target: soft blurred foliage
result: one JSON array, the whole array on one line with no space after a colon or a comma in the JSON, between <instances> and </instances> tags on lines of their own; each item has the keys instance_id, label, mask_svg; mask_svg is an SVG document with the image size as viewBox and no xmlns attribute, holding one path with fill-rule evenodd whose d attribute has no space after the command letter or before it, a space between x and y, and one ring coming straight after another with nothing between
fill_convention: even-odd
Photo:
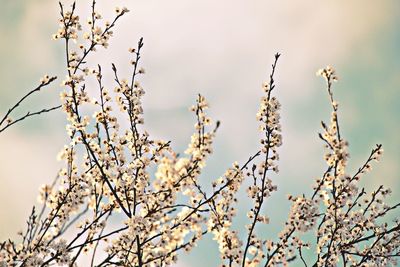
<instances>
[{"instance_id":1,"label":"soft blurred foliage","mask_svg":"<svg viewBox=\"0 0 400 267\"><path fill-rule=\"evenodd\" d=\"M121 71L127 65L126 52L142 35L145 41L143 65L146 69L143 85L147 93L144 99L146 127L153 136L171 140L174 148L183 151L189 140L194 121L187 109L195 100L196 93L200 92L207 97L211 106L211 116L223 122L216 140L214 153L203 176L205 185L212 177L220 176L234 160L243 161L256 150L258 137L255 115L261 91L261 84L266 78L275 52L282 52L282 60L277 71L277 93L282 102L284 144L281 150L280 175L272 177L279 190L267 203L266 208L272 220L266 234L271 236L279 231L289 208L285 198L288 193L296 195L309 190L312 180L324 171L323 148L317 137L321 121L329 118L329 105L322 80L315 76L315 70L328 64L336 66L340 79L334 89L339 102L342 131L350 142L350 170L354 170L364 161L375 144L382 143L385 150L384 158L365 179L364 183L369 189L382 183L394 190L393 200L400 198L400 134L400 74L400 30L400 3L394 0L382 2L346 1L227 1L186 1L182 0L162 1L98 1L105 17L113 12L113 5L126 5L132 12L118 25L108 50L102 50L89 60L109 66L108 86L112 87L111 62L116 63ZM21 112L35 108L50 107L58 102L59 85L65 74L63 70L65 60L61 43L51 41L51 34L56 31L59 11L57 2L48 0L16 1L0 0L0 82L0 114L36 84L44 74L58 75L61 80L30 100ZM32 204L36 201L37 189L42 183L51 181L60 166L55 157L66 140L64 115L58 111L22 123L3 133L0 138L0 240L15 236L15 232L22 228ZM219 255L215 244L207 237L193 253L184 259L192 266L215 265ZM84 19L90 5L84 1L78 1ZM245 220L243 215L236 224L240 227ZM241 203L244 209L248 207L247 203Z\"/></svg>"}]
</instances>

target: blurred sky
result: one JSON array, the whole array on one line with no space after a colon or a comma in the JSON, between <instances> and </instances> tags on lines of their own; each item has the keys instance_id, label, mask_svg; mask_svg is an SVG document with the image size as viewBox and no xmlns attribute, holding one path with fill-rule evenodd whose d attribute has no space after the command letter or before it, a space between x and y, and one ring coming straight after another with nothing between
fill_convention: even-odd
<instances>
[{"instance_id":1,"label":"blurred sky","mask_svg":"<svg viewBox=\"0 0 400 267\"><path fill-rule=\"evenodd\" d=\"M222 173L235 161L243 162L257 150L259 136L255 115L262 92L260 88L263 81L267 80L274 54L278 52L283 53L277 69L275 93L282 103L282 123L284 144L281 149L280 174L272 177L279 190L266 204L266 212L272 219L268 234L278 233L288 210L286 195L310 192L312 180L322 174L326 164L322 161L323 147L317 136L321 120L329 120L329 103L322 79L315 76L316 70L331 63L337 70L340 80L335 86L334 92L340 105L341 131L350 143L351 160L348 173L353 173L367 157L376 143L382 143L385 150L384 158L365 179L364 184L370 190L381 184L391 187L395 193L391 200L398 200L400 195L399 171L400 153L400 1L395 1L329 1L275 1L265 0L243 1L235 0L105 1L99 0L99 10L105 18L112 18L115 5L126 6L132 11L118 23L109 49L101 50L89 59L91 66L102 62L109 88L113 88L110 63L115 62L122 74L128 74L129 58L127 49L136 45L138 39L143 35L145 44L142 57L146 75L141 79L146 92L144 100L146 128L153 137L171 140L174 148L182 152L190 139L194 122L194 118L187 108L194 103L197 93L202 93L209 100L211 117L223 121L215 143L215 151L202 178L205 184ZM0 115L36 84L44 74L56 75L61 78L52 86L35 96L21 109L21 113L57 104L61 81L65 75L62 42L51 41L51 36L58 28L58 5L56 1L44 0L0 0L0 82ZM60 166L55 157L66 140L64 115L60 112L54 112L19 124L0 135L0 240L15 236L14 232L22 229L41 184L52 180ZM190 256L185 256L182 266L215 266L218 255L216 246L209 237L202 241ZM89 15L90 1L79 1L78 7L84 20ZM248 208L247 203L242 203L241 208Z\"/></svg>"}]
</instances>

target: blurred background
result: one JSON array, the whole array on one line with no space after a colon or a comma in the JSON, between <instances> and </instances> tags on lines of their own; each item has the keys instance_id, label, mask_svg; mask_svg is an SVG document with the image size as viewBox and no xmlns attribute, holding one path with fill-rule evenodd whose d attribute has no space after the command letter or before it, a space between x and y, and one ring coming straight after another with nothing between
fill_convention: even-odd
<instances>
[{"instance_id":1,"label":"blurred background","mask_svg":"<svg viewBox=\"0 0 400 267\"><path fill-rule=\"evenodd\" d=\"M394 0L381 2L347 1L265 1L213 0L197 1L178 0L162 1L99 1L99 10L106 19L114 17L114 6L127 6L131 11L118 23L108 49L101 49L89 59L89 67L102 62L109 88L115 87L112 83L111 62L115 63L123 75L130 73L128 47L135 47L139 37L145 37L141 65L147 70L141 81L146 91L144 102L146 128L153 137L172 141L172 146L183 153L193 131L194 117L187 109L195 102L197 92L203 94L209 100L211 117L223 121L214 145L215 152L210 158L202 178L203 185L221 175L235 161L243 162L258 149L259 132L255 116L262 93L261 85L268 77L275 52L283 53L277 68L275 93L282 103L283 145L280 149L280 174L271 176L279 190L266 202L265 212L272 219L265 236L272 236L281 230L289 208L286 196L310 192L313 179L319 177L325 169L323 144L317 137L321 120L329 121L330 108L323 80L315 75L316 70L329 64L336 68L340 79L334 86L334 93L340 105L339 116L342 134L349 141L351 157L348 172L353 173L365 160L376 143L382 143L385 150L382 162L374 165L373 171L364 177L363 183L370 191L382 183L394 191L390 201L398 201L400 197L400 51L400 2ZM59 86L65 75L65 63L62 42L51 41L51 35L58 30L58 2L50 0L0 0L0 116L23 95L37 85L44 74L57 75L60 79L33 97L19 109L20 114L58 104ZM61 110L19 123L0 135L0 239L14 238L17 231L23 229L40 185L52 181L62 163L56 161L56 155L66 141L65 120ZM179 266L216 266L218 262L218 247L208 235L190 255L184 255ZM236 228L243 230L248 204L245 200L239 206L239 218L235 223ZM84 22L89 15L90 1L79 1L78 9Z\"/></svg>"}]
</instances>

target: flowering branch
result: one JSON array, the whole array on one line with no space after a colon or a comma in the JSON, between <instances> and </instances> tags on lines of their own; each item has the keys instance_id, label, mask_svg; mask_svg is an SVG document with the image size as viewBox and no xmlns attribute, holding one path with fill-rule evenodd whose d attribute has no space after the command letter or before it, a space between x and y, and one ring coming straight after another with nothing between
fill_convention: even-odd
<instances>
[{"instance_id":1,"label":"flowering branch","mask_svg":"<svg viewBox=\"0 0 400 267\"><path fill-rule=\"evenodd\" d=\"M338 106L333 94L333 82L337 81L335 70L331 67L320 70L319 74L325 79L332 112L330 124L322 123L322 131L319 135L327 151L324 157L328 169L316 180L310 195L288 196L291 206L286 223L276 239L267 239L264 232L258 231L260 224L269 224L269 218L262 214L267 198L277 189L270 177L271 172L278 173L278 148L282 143L279 109L281 105L272 92L275 88L275 72L280 54L276 54L269 80L262 87L264 93L257 116L262 134L260 149L243 164L233 163L220 178L210 180L212 189L207 190L200 178L208 158L213 152L213 144L220 122L213 122L206 112L209 106L204 96L199 94L191 110L195 116L194 132L184 154L173 151L170 141L152 140L144 125L142 98L145 93L139 78L146 72L139 64L144 43L141 37L136 47L129 49L131 72L128 79L121 78L115 63L108 69L91 61L89 56L99 48L107 48L118 20L129 11L125 8L116 8L112 22L102 22L103 17L97 10L96 0L91 0L91 13L86 26L81 24L74 1L69 10L60 2L60 28L52 38L64 40L67 78L62 83L64 90L61 94L61 106L66 116L69 141L60 152L59 159L65 162L53 184L41 186L39 200L43 205L38 214L34 207L28 219L26 231L20 234L23 242L8 240L0 243L0 266L76 266L89 261L91 266L167 266L177 262L181 251L190 252L204 235L211 234L218 243L222 266L276 266L299 262L305 266L386 266L396 264L400 245L400 222L398 218L392 222L388 218L388 214L398 210L400 203L389 205L384 203L384 199L392 191L381 186L370 194L363 188L359 188L359 181L364 174L371 169L372 161L378 161L383 151L382 145L376 145L365 162L353 175L347 175L346 168L349 157L348 144L339 131ZM237 214L237 192L248 182L247 193L253 205L247 215L250 221L244 234L232 227ZM28 97L53 81L55 77L45 77L41 84L16 103L0 121L0 132L18 121L56 108L30 113L2 127L13 111ZM103 78L108 75L114 78L114 90L109 90ZM315 246L315 258L306 257L305 250ZM98 91L88 90L90 79L94 79ZM311 231L314 238L312 243L303 236Z\"/></svg>"},{"instance_id":2,"label":"flowering branch","mask_svg":"<svg viewBox=\"0 0 400 267\"><path fill-rule=\"evenodd\" d=\"M45 113L61 108L61 105L56 106L51 108L46 108L38 111L32 112L28 112L24 115L18 118L13 120L10 116L12 112L20 106L20 104L32 95L38 92L44 87L48 85L58 78L54 76L50 78L47 74L45 77L41 79L40 84L35 88L30 91L19 100L15 105L8 109L8 110L4 116L0 119L0 133L4 131L9 127L27 118Z\"/></svg>"}]
</instances>

